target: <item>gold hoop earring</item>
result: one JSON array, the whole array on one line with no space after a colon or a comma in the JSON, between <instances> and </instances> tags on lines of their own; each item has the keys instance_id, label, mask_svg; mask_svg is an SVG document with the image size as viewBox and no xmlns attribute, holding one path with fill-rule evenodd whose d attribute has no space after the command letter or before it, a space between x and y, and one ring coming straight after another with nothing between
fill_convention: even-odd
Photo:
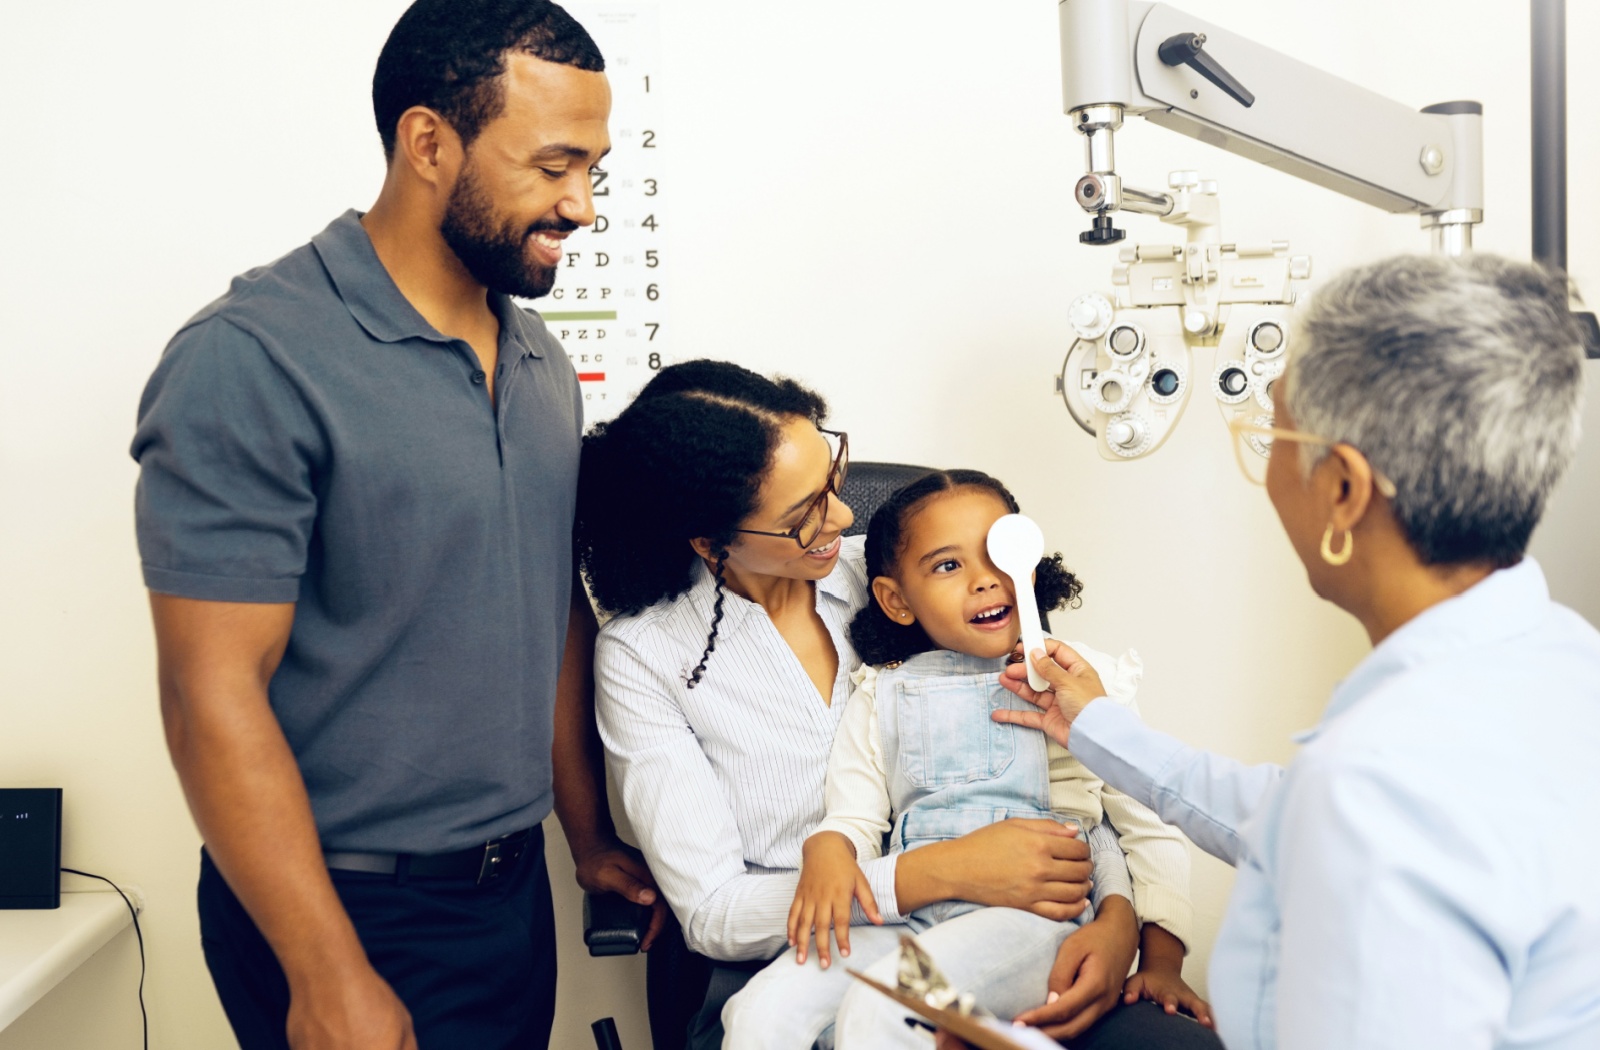
<instances>
[{"instance_id":1,"label":"gold hoop earring","mask_svg":"<svg viewBox=\"0 0 1600 1050\"><path fill-rule=\"evenodd\" d=\"M1344 565L1349 562L1353 554L1354 541L1352 533L1348 530L1344 530L1344 540L1341 551L1335 552L1332 548L1332 541L1334 529L1330 522L1322 539L1320 553L1323 560L1328 564L1335 567Z\"/></svg>"}]
</instances>

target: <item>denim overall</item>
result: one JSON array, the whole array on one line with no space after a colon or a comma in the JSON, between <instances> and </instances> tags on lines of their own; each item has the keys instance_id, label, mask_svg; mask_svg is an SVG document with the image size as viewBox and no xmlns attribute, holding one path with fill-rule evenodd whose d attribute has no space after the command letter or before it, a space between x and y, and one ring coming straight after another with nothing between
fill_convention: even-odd
<instances>
[{"instance_id":1,"label":"denim overall","mask_svg":"<svg viewBox=\"0 0 1600 1050\"><path fill-rule=\"evenodd\" d=\"M958 837L1010 817L1042 818L1081 827L1077 820L1051 812L1047 743L1039 731L992 721L989 714L997 709L1035 710L999 684L998 675L1008 662L1005 658L987 659L945 650L917 654L897 667L880 669L876 681L877 712L888 780L888 792L895 820L890 833L890 851L896 852ZM918 931L981 907L968 901L942 901L915 910L906 920ZM1092 907L1078 920L1086 924L1092 917Z\"/></svg>"},{"instance_id":2,"label":"denim overall","mask_svg":"<svg viewBox=\"0 0 1600 1050\"><path fill-rule=\"evenodd\" d=\"M809 1050L814 1047L922 1050L930 1045L924 1033L907 1029L899 1005L848 976L849 969L864 965L869 977L893 985L899 969L899 936L909 928L949 980L1004 1018L1037 1005L1062 941L1092 916L1092 908L1075 921L1055 922L1026 910L941 900L904 915L905 926L855 926L852 931L853 960L823 970L814 962L796 967L794 947L756 975L723 1009L727 1045L746 1050ZM951 839L1010 817L1042 818L1077 825L1078 821L1051 813L1047 745L1043 733L991 721L992 710L1033 708L998 684L1005 659L981 659L949 651L933 651L876 673L875 695L889 799L895 818L889 836L891 853Z\"/></svg>"}]
</instances>

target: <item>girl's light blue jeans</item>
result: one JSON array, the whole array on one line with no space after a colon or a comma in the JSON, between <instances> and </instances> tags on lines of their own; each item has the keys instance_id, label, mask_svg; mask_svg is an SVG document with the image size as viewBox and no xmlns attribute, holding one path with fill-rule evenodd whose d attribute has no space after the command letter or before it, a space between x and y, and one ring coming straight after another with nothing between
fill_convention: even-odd
<instances>
[{"instance_id":1,"label":"girl's light blue jeans","mask_svg":"<svg viewBox=\"0 0 1600 1050\"><path fill-rule=\"evenodd\" d=\"M900 935L912 932L957 990L973 993L986 1008L1005 1020L1045 1002L1047 978L1061 943L1080 926L1078 921L1056 922L1022 910L980 906L932 925L852 926L852 954L843 959L835 949L830 969L821 969L812 950L803 966L796 964L794 948L775 959L728 1002L724 1010L725 1050L809 1050L814 1044L844 1050L905 1047L909 1050L929 1050L932 1041L925 1029L908 1027L902 1019L911 1014L897 1003L848 975L847 969L858 969L892 987L896 982Z\"/></svg>"}]
</instances>

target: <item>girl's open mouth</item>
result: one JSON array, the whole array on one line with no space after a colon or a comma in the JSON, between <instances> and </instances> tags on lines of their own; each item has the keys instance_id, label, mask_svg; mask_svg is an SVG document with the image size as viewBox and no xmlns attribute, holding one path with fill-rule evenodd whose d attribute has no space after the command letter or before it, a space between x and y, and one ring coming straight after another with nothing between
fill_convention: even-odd
<instances>
[{"instance_id":1,"label":"girl's open mouth","mask_svg":"<svg viewBox=\"0 0 1600 1050\"><path fill-rule=\"evenodd\" d=\"M984 610L967 621L977 627L987 629L994 629L1002 627L1009 623L1013 607L1009 605L1000 605Z\"/></svg>"}]
</instances>

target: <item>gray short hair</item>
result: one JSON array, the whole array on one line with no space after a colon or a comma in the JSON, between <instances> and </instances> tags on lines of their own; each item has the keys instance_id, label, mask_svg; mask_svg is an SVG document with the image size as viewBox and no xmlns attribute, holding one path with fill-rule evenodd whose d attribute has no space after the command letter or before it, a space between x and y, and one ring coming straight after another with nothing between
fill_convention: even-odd
<instances>
[{"instance_id":1,"label":"gray short hair","mask_svg":"<svg viewBox=\"0 0 1600 1050\"><path fill-rule=\"evenodd\" d=\"M1392 507L1401 529L1425 565L1489 563L1502 568L1521 559L1550 492L1573 458L1579 437L1584 379L1579 331L1570 314L1565 280L1541 267L1489 255L1460 258L1402 256L1347 270L1317 292L1302 312L1287 381L1287 405L1296 428L1357 447L1399 490ZM1302 445L1301 467L1307 474L1328 450Z\"/></svg>"}]
</instances>

